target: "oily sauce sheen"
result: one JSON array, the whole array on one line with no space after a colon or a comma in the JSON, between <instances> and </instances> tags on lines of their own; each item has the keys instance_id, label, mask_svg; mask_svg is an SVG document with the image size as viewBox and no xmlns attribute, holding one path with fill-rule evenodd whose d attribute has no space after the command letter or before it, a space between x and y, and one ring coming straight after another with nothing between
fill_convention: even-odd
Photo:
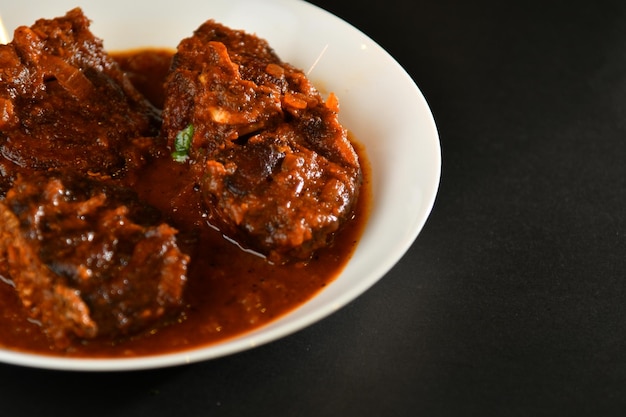
<instances>
[{"instance_id":1,"label":"oily sauce sheen","mask_svg":"<svg viewBox=\"0 0 626 417\"><path fill-rule=\"evenodd\" d=\"M11 285L0 285L0 301L4 307L0 316L0 344L13 350L79 357L129 357L163 353L204 346L231 338L256 328L278 318L307 301L337 277L353 253L365 223L369 198L369 173L362 149L355 144L363 169L364 181L353 220L347 223L335 239L332 246L319 250L310 262L281 265L273 265L257 255L246 251L224 238L220 232L208 226L200 208L200 193L190 193L183 203L173 197L180 193L180 179L185 173L181 166L167 158L158 158L144 170L135 187L141 198L166 212L176 212L177 218L185 220L183 227L199 232L191 239L180 238L179 246L192 257L186 293L187 306L182 315L176 322L129 339L116 341L92 340L76 343L65 351L55 350L37 324L28 320ZM173 52L166 50L139 50L113 54L133 83L157 107L162 108L164 97L162 85L169 68Z\"/></svg>"}]
</instances>

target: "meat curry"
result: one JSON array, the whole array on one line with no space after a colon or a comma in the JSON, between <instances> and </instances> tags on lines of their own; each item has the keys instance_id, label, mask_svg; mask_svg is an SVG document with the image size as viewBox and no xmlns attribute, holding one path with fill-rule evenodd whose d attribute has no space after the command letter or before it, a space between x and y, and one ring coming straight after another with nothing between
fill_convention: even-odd
<instances>
[{"instance_id":1,"label":"meat curry","mask_svg":"<svg viewBox=\"0 0 626 417\"><path fill-rule=\"evenodd\" d=\"M280 60L264 40L208 20L175 50L143 50L112 54L104 52L100 41L89 32L87 19L78 8L57 19L37 21L31 28L19 27L11 44L0 47L0 223L0 302L3 306L0 321L0 345L17 350L68 356L123 357L174 351L218 342L266 324L307 301L337 276L353 252L366 218L367 178L362 149L356 148L337 119L338 100L331 94L325 101L300 70Z\"/></svg>"}]
</instances>

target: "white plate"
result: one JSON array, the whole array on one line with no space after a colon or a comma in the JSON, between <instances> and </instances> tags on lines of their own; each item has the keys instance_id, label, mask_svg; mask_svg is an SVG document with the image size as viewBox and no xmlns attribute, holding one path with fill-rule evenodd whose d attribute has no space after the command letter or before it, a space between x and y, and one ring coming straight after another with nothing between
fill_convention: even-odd
<instances>
[{"instance_id":1,"label":"white plate","mask_svg":"<svg viewBox=\"0 0 626 417\"><path fill-rule=\"evenodd\" d=\"M0 349L0 362L44 368L74 370L125 370L163 367L195 362L219 357L252 348L291 334L329 315L356 298L384 276L406 252L422 228L433 206L440 179L441 161L438 135L432 115L423 96L410 77L392 57L368 37L347 23L311 4L297 0L108 0L104 2L97 0L23 0L3 3L0 12L10 35L17 25L31 25L36 19L60 16L73 7L80 6L92 22L91 30L103 40L108 51L140 47L173 47L209 17L236 29L241 29L267 39L282 59L310 72L309 77L323 91L333 91L339 98L341 107L340 120L364 146L371 164L373 205L364 234L353 257L340 276L309 302L287 315L263 327L222 343L178 353L123 359L72 359L22 353Z\"/></svg>"}]
</instances>

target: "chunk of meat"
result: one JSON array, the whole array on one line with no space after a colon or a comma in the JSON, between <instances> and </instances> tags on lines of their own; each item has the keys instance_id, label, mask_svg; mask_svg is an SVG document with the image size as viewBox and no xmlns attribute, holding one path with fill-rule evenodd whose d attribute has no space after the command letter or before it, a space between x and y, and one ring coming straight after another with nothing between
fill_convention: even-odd
<instances>
[{"instance_id":1,"label":"chunk of meat","mask_svg":"<svg viewBox=\"0 0 626 417\"><path fill-rule=\"evenodd\" d=\"M233 30L210 20L196 30L193 36L180 42L173 60L173 68L166 82L166 99L163 111L163 133L170 147L178 152L181 138L191 133L188 154L192 182L197 182L202 190L211 222L223 232L242 246L267 255L271 261L279 263L310 258L314 251L330 243L333 236L351 216L359 193L362 177L358 156L338 120L338 103L332 94L326 102L302 72L291 65L281 61L265 40L241 31Z\"/></svg>"},{"instance_id":2,"label":"chunk of meat","mask_svg":"<svg viewBox=\"0 0 626 417\"><path fill-rule=\"evenodd\" d=\"M49 20L41 19L30 27L23 26L16 29L11 43L0 46L0 154L5 160L6 172L2 172L4 189L24 168L42 170L70 167L86 174L118 178L142 163L144 146L133 146L143 138L159 135L160 114L133 86L113 58L104 51L102 42L91 33L88 20L78 8L70 11L64 16Z\"/></svg>"},{"instance_id":3,"label":"chunk of meat","mask_svg":"<svg viewBox=\"0 0 626 417\"><path fill-rule=\"evenodd\" d=\"M129 335L149 329L158 322L175 316L182 306L189 257L178 249L175 230L160 220L160 213L139 201L134 193L128 189L65 173L35 173L27 178L19 176L0 205L0 262L3 266L3 275L13 283L22 302L32 319L38 322L57 347L64 348L74 338L112 338Z\"/></svg>"}]
</instances>

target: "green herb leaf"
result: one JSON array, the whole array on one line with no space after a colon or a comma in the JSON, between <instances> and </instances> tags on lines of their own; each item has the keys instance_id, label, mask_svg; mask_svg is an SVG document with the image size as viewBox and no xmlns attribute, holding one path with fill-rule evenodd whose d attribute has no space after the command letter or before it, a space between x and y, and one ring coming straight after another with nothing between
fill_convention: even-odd
<instances>
[{"instance_id":1,"label":"green herb leaf","mask_svg":"<svg viewBox=\"0 0 626 417\"><path fill-rule=\"evenodd\" d=\"M191 146L194 129L193 125L189 124L188 126L177 133L175 140L174 146L174 150L171 154L173 160L180 163L185 162L189 157L189 151Z\"/></svg>"}]
</instances>

